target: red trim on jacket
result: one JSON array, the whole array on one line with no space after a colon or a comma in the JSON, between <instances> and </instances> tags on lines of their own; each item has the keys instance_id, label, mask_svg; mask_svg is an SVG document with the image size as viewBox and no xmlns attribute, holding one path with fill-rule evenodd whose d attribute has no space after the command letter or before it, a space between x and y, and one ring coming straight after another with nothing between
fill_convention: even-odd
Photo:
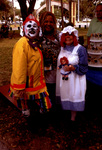
<instances>
[{"instance_id":1,"label":"red trim on jacket","mask_svg":"<svg viewBox=\"0 0 102 150\"><path fill-rule=\"evenodd\" d=\"M45 87L46 85L47 84L43 83L42 84L34 88L27 88L25 89L25 86L24 89L26 90L26 92L31 92L39 90ZM10 85L11 88L15 90L19 87L22 87L18 85L19 86L15 85L17 86ZM23 89L23 88L19 88L19 89Z\"/></svg>"},{"instance_id":2,"label":"red trim on jacket","mask_svg":"<svg viewBox=\"0 0 102 150\"><path fill-rule=\"evenodd\" d=\"M12 89L25 89L26 85L27 84L12 84L14 85L10 85Z\"/></svg>"},{"instance_id":3,"label":"red trim on jacket","mask_svg":"<svg viewBox=\"0 0 102 150\"><path fill-rule=\"evenodd\" d=\"M28 88L24 89L27 91L25 92L31 92L39 90L45 87L47 85L44 83L34 88Z\"/></svg>"}]
</instances>

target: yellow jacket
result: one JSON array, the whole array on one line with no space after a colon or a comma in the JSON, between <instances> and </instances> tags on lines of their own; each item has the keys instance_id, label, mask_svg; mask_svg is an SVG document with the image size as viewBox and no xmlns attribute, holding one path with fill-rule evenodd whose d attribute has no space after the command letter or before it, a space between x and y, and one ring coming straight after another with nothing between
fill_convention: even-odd
<instances>
[{"instance_id":1,"label":"yellow jacket","mask_svg":"<svg viewBox=\"0 0 102 150\"><path fill-rule=\"evenodd\" d=\"M14 92L16 90L21 90L25 89L28 96L31 95L40 94L38 93L46 92L47 90L44 77L43 66L43 58L42 53L38 47L37 46L35 51L30 45L29 46L28 40L30 40L25 37L22 37L15 45L13 51L12 69L11 82L10 88L11 92Z\"/></svg>"}]
</instances>

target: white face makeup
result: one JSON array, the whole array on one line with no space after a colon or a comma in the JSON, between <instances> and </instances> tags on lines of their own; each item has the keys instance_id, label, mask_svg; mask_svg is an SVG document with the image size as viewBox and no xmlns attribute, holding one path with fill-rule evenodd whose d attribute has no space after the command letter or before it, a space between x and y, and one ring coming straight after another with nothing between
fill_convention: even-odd
<instances>
[{"instance_id":1,"label":"white face makeup","mask_svg":"<svg viewBox=\"0 0 102 150\"><path fill-rule=\"evenodd\" d=\"M34 21L29 21L25 24L24 29L25 34L28 38L32 38L31 39L37 36L39 32L39 28L36 22Z\"/></svg>"}]
</instances>

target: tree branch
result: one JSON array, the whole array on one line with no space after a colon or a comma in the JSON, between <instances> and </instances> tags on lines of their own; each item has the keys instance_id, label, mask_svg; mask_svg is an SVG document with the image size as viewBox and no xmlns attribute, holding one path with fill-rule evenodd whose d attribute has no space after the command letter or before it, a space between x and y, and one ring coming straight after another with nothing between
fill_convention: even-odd
<instances>
[{"instance_id":1,"label":"tree branch","mask_svg":"<svg viewBox=\"0 0 102 150\"><path fill-rule=\"evenodd\" d=\"M21 10L21 12L23 20L24 21L28 15L27 7L26 2L26 0L17 0L19 3Z\"/></svg>"},{"instance_id":2,"label":"tree branch","mask_svg":"<svg viewBox=\"0 0 102 150\"><path fill-rule=\"evenodd\" d=\"M30 0L29 5L28 11L28 15L32 13L34 11L34 7L36 2L36 0Z\"/></svg>"}]
</instances>

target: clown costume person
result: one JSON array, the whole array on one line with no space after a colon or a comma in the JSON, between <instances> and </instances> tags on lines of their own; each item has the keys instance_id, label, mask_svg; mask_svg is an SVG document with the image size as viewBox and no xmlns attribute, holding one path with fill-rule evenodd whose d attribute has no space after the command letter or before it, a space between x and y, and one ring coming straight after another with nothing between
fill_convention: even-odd
<instances>
[{"instance_id":1,"label":"clown costume person","mask_svg":"<svg viewBox=\"0 0 102 150\"><path fill-rule=\"evenodd\" d=\"M78 43L78 32L74 27L68 26L63 29L60 34L61 48L58 58L57 66L59 66L60 62L60 58L64 57L65 55L69 61L70 66L68 66L68 65L64 67L65 71L71 71L71 73L67 76L69 77L67 81L63 80L62 79L61 75L59 70L57 70L56 87L56 96L60 96L61 100L61 104L63 109L66 110L70 110L71 112L71 121L74 122L75 122L76 114L77 111L84 111L85 103L86 82L86 75L85 75L88 70L87 53L85 48L79 44Z\"/></svg>"},{"instance_id":2,"label":"clown costume person","mask_svg":"<svg viewBox=\"0 0 102 150\"><path fill-rule=\"evenodd\" d=\"M51 103L48 94L45 82L44 73L43 68L44 70L43 63L43 59L42 52L41 52L38 39L39 39L39 32L40 24L32 14L30 14L23 23L24 36L16 43L13 50L12 67L11 83L10 88L9 95L12 96L17 103L18 107L21 108L23 115L28 116L30 115L30 109L36 106L39 110L40 112L44 112L49 111L50 107L51 109Z\"/></svg>"}]
</instances>

